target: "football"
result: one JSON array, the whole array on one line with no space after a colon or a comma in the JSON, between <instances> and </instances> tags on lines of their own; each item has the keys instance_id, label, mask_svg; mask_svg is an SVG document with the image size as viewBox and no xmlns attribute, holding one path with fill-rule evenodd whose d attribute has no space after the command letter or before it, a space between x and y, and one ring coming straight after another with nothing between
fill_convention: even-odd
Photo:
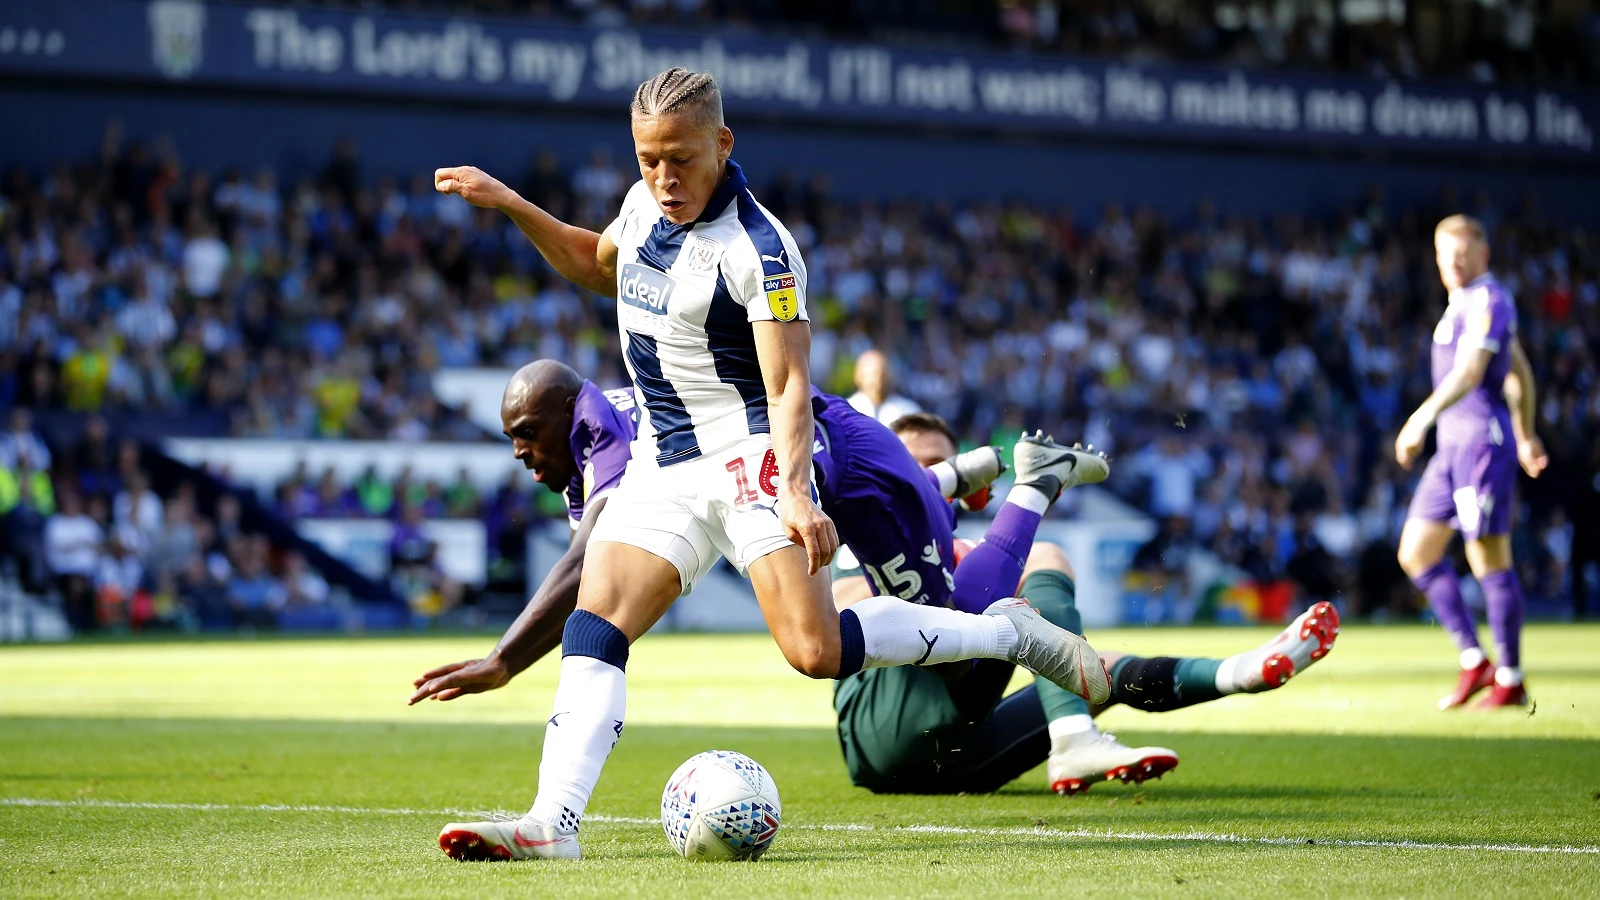
<instances>
[{"instance_id":1,"label":"football","mask_svg":"<svg viewBox=\"0 0 1600 900\"><path fill-rule=\"evenodd\" d=\"M753 860L761 856L771 844L779 828L781 808L777 787L765 768L749 757L733 751L713 750L697 754L679 766L666 783L661 802L661 821L669 842L683 858L699 860Z\"/></svg>"}]
</instances>

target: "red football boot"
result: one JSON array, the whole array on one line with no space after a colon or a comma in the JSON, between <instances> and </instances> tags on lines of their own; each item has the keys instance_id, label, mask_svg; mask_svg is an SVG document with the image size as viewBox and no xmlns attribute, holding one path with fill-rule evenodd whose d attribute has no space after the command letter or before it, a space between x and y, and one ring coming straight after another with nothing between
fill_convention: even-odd
<instances>
[{"instance_id":1,"label":"red football boot","mask_svg":"<svg viewBox=\"0 0 1600 900\"><path fill-rule=\"evenodd\" d=\"M1460 673L1455 691L1438 701L1438 709L1445 710L1462 706L1480 691L1494 684L1495 666L1486 658L1477 666L1470 669L1463 669Z\"/></svg>"},{"instance_id":2,"label":"red football boot","mask_svg":"<svg viewBox=\"0 0 1600 900\"><path fill-rule=\"evenodd\" d=\"M1489 694L1473 707L1477 710L1487 710L1505 707L1526 706L1530 700L1523 684L1507 687L1496 682Z\"/></svg>"}]
</instances>

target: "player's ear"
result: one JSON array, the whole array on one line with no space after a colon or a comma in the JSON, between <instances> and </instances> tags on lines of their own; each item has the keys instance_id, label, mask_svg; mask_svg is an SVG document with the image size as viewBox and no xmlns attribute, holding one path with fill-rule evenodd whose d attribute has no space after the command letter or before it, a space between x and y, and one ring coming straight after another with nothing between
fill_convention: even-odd
<instances>
[{"instance_id":1,"label":"player's ear","mask_svg":"<svg viewBox=\"0 0 1600 900\"><path fill-rule=\"evenodd\" d=\"M719 130L717 137L719 162L724 162L730 157L734 144L734 136L730 128L724 125Z\"/></svg>"}]
</instances>

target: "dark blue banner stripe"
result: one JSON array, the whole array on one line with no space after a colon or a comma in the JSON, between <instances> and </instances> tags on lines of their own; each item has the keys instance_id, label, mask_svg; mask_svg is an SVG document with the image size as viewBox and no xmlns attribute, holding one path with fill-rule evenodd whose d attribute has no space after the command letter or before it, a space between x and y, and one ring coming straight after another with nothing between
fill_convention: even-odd
<instances>
[{"instance_id":1,"label":"dark blue banner stripe","mask_svg":"<svg viewBox=\"0 0 1600 900\"><path fill-rule=\"evenodd\" d=\"M14 37L0 46L0 73L286 90L303 90L594 108L620 113L638 85L669 63L716 72L729 114L910 128L939 127L1240 145L1402 150L1480 156L1536 156L1588 162L1596 161L1595 131L1600 125L1600 95L1593 91L1474 84L1465 80L1391 81L1360 77L1135 64L1044 55L946 52L659 29L612 31L530 19L525 22L181 0L142 3L125 0L0 0L0 24Z\"/></svg>"}]
</instances>

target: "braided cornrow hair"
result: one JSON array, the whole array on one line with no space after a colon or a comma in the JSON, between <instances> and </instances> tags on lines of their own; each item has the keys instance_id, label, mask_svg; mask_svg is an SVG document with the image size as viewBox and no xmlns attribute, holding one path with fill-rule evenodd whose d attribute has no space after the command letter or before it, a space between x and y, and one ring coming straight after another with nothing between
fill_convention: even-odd
<instances>
[{"instance_id":1,"label":"braided cornrow hair","mask_svg":"<svg viewBox=\"0 0 1600 900\"><path fill-rule=\"evenodd\" d=\"M713 74L701 72L695 72L679 67L673 67L642 83L637 89L630 107L630 115L652 117L672 113L687 113L695 116L704 124L720 128L724 122L721 95Z\"/></svg>"}]
</instances>

